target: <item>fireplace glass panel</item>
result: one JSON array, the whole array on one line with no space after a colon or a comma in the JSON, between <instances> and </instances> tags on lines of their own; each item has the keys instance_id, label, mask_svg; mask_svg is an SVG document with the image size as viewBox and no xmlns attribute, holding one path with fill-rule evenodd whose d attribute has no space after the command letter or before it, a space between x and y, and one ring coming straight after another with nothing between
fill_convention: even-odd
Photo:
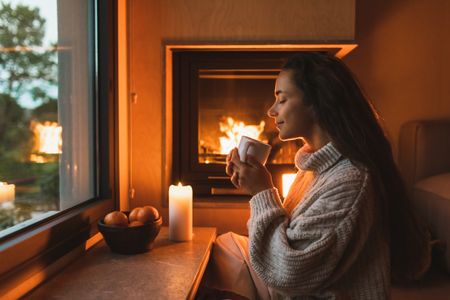
<instances>
[{"instance_id":1,"label":"fireplace glass panel","mask_svg":"<svg viewBox=\"0 0 450 300\"><path fill-rule=\"evenodd\" d=\"M225 164L226 155L237 145L243 134L272 145L272 151L267 164L292 164L295 153L300 146L298 141L281 142L278 137L278 131L275 126L273 119L266 115L274 100L273 90L279 69L198 69L198 76L198 164Z\"/></svg>"}]
</instances>

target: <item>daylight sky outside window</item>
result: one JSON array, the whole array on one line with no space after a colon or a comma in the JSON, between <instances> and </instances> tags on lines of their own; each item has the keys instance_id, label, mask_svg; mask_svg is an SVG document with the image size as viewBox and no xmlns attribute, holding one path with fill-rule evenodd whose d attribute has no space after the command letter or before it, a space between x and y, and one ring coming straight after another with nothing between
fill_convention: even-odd
<instances>
[{"instance_id":1,"label":"daylight sky outside window","mask_svg":"<svg viewBox=\"0 0 450 300\"><path fill-rule=\"evenodd\" d=\"M42 40L42 45L44 48L56 43L58 39L57 8L57 0L8 0L2 0L3 3L9 3L13 5L25 5L29 7L38 8L41 16L45 19L44 32L44 36ZM18 101L21 106L28 108L33 108L37 107L40 103L39 101L33 101L33 98L28 94L23 94ZM49 86L48 91L53 97L57 98L57 88Z\"/></svg>"}]
</instances>

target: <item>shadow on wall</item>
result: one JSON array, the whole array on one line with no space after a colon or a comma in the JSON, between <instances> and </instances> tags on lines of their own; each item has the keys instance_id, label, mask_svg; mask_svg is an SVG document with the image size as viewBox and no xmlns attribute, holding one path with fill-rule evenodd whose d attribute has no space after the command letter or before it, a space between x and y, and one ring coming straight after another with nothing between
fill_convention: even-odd
<instances>
[{"instance_id":1,"label":"shadow on wall","mask_svg":"<svg viewBox=\"0 0 450 300\"><path fill-rule=\"evenodd\" d=\"M356 75L362 86L362 88L368 98L372 100L378 112L384 117L381 105L377 103L378 98L378 94L372 91L381 91L384 89L382 81L377 81L376 70L380 66L378 50L379 46L379 40L375 37L377 29L388 20L395 17L401 9L407 5L407 1L394 1L382 0L378 1L364 0L356 0L355 27L355 39L358 46L348 57L343 58ZM390 137L391 142L395 148L396 138L390 132L388 124L382 124Z\"/></svg>"},{"instance_id":2,"label":"shadow on wall","mask_svg":"<svg viewBox=\"0 0 450 300\"><path fill-rule=\"evenodd\" d=\"M407 1L394 1L382 0L378 1L366 0L356 0L355 37L358 42L364 40L368 36L370 36L377 26L385 20L391 16L399 9L407 3Z\"/></svg>"},{"instance_id":3,"label":"shadow on wall","mask_svg":"<svg viewBox=\"0 0 450 300\"><path fill-rule=\"evenodd\" d=\"M376 85L372 79L374 71L379 63L379 58L380 54L377 51L380 41L375 36L380 27L388 22L386 21L393 18L399 13L399 11L407 5L407 1L391 1L383 0L379 1L363 0L358 0L356 3L355 26L355 39L358 47L347 56L344 59L360 80L364 89L369 89L372 84ZM385 38L386 42L391 42L390 36ZM369 98L374 96L369 94ZM369 80L363 80L367 78Z\"/></svg>"}]
</instances>

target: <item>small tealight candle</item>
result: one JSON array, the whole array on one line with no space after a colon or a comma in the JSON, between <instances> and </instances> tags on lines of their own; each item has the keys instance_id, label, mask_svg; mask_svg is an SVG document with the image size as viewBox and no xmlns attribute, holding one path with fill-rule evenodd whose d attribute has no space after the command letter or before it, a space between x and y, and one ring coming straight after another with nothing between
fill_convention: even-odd
<instances>
[{"instance_id":1,"label":"small tealight candle","mask_svg":"<svg viewBox=\"0 0 450 300\"><path fill-rule=\"evenodd\" d=\"M0 203L4 202L13 201L15 200L15 185L13 184L9 184L5 182L0 182Z\"/></svg>"},{"instance_id":2,"label":"small tealight candle","mask_svg":"<svg viewBox=\"0 0 450 300\"><path fill-rule=\"evenodd\" d=\"M174 241L188 241L192 239L192 230L193 220L192 213L193 193L191 185L183 186L179 182L178 186L171 185L169 188L169 238Z\"/></svg>"}]
</instances>

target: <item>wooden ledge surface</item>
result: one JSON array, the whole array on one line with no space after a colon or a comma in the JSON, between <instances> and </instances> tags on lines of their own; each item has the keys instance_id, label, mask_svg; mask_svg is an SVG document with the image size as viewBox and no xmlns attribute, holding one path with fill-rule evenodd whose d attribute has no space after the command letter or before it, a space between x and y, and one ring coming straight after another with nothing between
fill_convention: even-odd
<instances>
[{"instance_id":1,"label":"wooden ledge surface","mask_svg":"<svg viewBox=\"0 0 450 300\"><path fill-rule=\"evenodd\" d=\"M192 241L186 242L173 242L168 239L168 227L162 227L152 250L146 253L133 255L122 255L111 252L103 240L98 243L82 257L51 279L25 297L25 299L193 299L209 259L210 251L216 236L216 229L209 227L194 227L194 236Z\"/></svg>"}]
</instances>

